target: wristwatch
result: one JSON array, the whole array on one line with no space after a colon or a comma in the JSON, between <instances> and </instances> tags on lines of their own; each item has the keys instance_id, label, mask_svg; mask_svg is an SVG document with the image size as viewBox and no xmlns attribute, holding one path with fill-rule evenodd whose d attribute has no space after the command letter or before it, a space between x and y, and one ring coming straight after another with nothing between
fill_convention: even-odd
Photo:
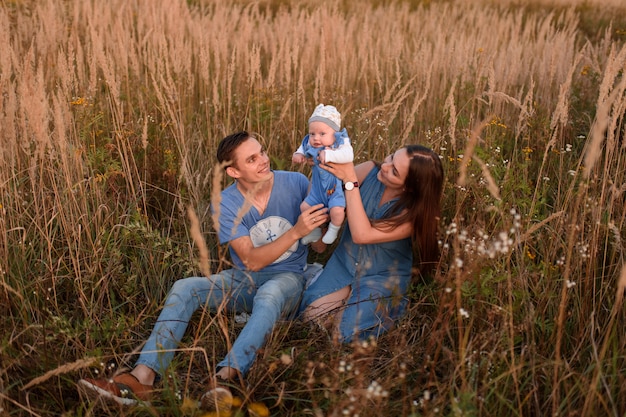
<instances>
[{"instance_id":1,"label":"wristwatch","mask_svg":"<svg viewBox=\"0 0 626 417\"><path fill-rule=\"evenodd\" d=\"M349 182L351 181L344 183L343 186L344 190L349 191L359 187L359 183L355 181L356 182Z\"/></svg>"}]
</instances>

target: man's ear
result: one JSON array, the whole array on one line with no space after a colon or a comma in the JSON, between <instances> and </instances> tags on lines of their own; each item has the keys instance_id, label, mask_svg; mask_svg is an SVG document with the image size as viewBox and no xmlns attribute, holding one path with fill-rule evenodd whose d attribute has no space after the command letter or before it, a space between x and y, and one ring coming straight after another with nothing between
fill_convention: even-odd
<instances>
[{"instance_id":1,"label":"man's ear","mask_svg":"<svg viewBox=\"0 0 626 417\"><path fill-rule=\"evenodd\" d=\"M241 176L237 169L231 166L227 167L225 171L226 171L227 175L234 179L238 179Z\"/></svg>"}]
</instances>

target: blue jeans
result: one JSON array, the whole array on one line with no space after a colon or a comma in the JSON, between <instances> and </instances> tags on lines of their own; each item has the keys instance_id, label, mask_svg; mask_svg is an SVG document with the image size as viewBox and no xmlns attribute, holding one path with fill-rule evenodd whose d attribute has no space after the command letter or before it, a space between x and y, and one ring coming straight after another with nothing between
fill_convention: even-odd
<instances>
[{"instance_id":1,"label":"blue jeans","mask_svg":"<svg viewBox=\"0 0 626 417\"><path fill-rule=\"evenodd\" d=\"M304 283L303 275L295 272L246 272L230 269L208 277L194 277L182 279L175 282L167 296L165 303L151 334L143 348L137 363L147 366L162 376L171 362L176 349L185 332L193 313L199 308L205 306L213 311L225 309L233 311L250 313L250 318L235 341L227 355L217 366L236 368L245 376L255 359L257 351L264 343L266 338L279 318L295 311L299 303Z\"/></svg>"}]
</instances>

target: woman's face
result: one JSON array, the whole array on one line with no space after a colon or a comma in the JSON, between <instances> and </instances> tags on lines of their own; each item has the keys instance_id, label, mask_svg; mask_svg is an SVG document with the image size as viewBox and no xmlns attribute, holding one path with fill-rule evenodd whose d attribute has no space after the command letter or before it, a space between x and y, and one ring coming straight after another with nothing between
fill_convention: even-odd
<instances>
[{"instance_id":1,"label":"woman's face","mask_svg":"<svg viewBox=\"0 0 626 417\"><path fill-rule=\"evenodd\" d=\"M379 172L377 176L379 180L388 188L403 189L405 181L409 171L410 159L406 149L403 148L398 150L394 153L386 157L382 164Z\"/></svg>"}]
</instances>

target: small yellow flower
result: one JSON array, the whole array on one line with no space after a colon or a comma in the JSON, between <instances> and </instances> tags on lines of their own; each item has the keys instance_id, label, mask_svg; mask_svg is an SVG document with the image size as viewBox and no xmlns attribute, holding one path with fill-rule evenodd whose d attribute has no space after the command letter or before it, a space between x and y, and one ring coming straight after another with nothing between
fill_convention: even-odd
<instances>
[{"instance_id":1,"label":"small yellow flower","mask_svg":"<svg viewBox=\"0 0 626 417\"><path fill-rule=\"evenodd\" d=\"M522 149L522 151L525 155L525 160L527 160L527 161L531 159L530 156L530 155L533 151L533 149L527 146Z\"/></svg>"},{"instance_id":2,"label":"small yellow flower","mask_svg":"<svg viewBox=\"0 0 626 417\"><path fill-rule=\"evenodd\" d=\"M232 417L233 415L232 411L230 410L226 410L222 411L211 411L201 414L201 417Z\"/></svg>"},{"instance_id":3,"label":"small yellow flower","mask_svg":"<svg viewBox=\"0 0 626 417\"><path fill-rule=\"evenodd\" d=\"M499 117L495 117L495 118L491 120L489 124L492 126L500 127L501 128L506 129L507 127L507 126Z\"/></svg>"},{"instance_id":4,"label":"small yellow flower","mask_svg":"<svg viewBox=\"0 0 626 417\"><path fill-rule=\"evenodd\" d=\"M198 408L198 402L188 397L185 397L180 408L183 413L187 414L191 414L195 412Z\"/></svg>"},{"instance_id":5,"label":"small yellow flower","mask_svg":"<svg viewBox=\"0 0 626 417\"><path fill-rule=\"evenodd\" d=\"M69 103L72 105L78 106L79 105L86 105L87 103L86 99L82 97L78 97Z\"/></svg>"},{"instance_id":6,"label":"small yellow flower","mask_svg":"<svg viewBox=\"0 0 626 417\"><path fill-rule=\"evenodd\" d=\"M269 409L264 404L259 402L254 402L256 403L250 403L247 408L248 410L249 415L255 417L268 417L270 414Z\"/></svg>"},{"instance_id":7,"label":"small yellow flower","mask_svg":"<svg viewBox=\"0 0 626 417\"><path fill-rule=\"evenodd\" d=\"M534 260L536 257L537 256L528 249L527 251L527 255L529 259Z\"/></svg>"}]
</instances>

